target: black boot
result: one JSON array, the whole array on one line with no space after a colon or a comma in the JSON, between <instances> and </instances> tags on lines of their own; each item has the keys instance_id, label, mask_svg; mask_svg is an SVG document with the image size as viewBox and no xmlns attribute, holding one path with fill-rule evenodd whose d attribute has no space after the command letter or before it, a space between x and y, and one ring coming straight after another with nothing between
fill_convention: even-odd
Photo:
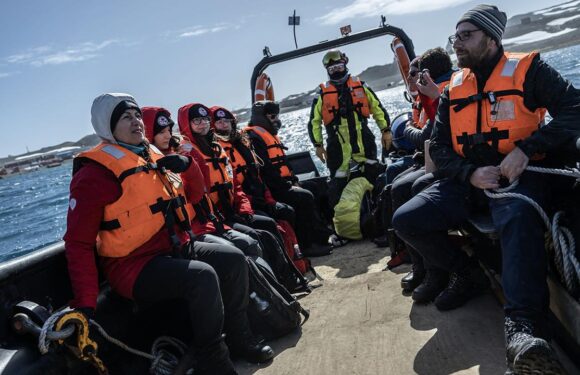
<instances>
[{"instance_id":1,"label":"black boot","mask_svg":"<svg viewBox=\"0 0 580 375\"><path fill-rule=\"evenodd\" d=\"M240 323L230 330L226 337L226 341L230 350L232 357L240 357L252 363L260 363L267 362L274 357L274 350L269 346L264 344L263 341L255 337L251 331L249 324L246 319L244 322L236 321Z\"/></svg>"},{"instance_id":2,"label":"black boot","mask_svg":"<svg viewBox=\"0 0 580 375\"><path fill-rule=\"evenodd\" d=\"M188 373L191 368L194 368L194 373L197 375L238 375L229 356L228 348L221 337L217 342L206 346L197 351L191 347L180 360L173 373L175 375L184 375Z\"/></svg>"},{"instance_id":3,"label":"black boot","mask_svg":"<svg viewBox=\"0 0 580 375\"><path fill-rule=\"evenodd\" d=\"M425 276L426 272L422 264L413 264L412 271L402 278L401 282L401 286L404 292L411 292L421 284Z\"/></svg>"},{"instance_id":4,"label":"black boot","mask_svg":"<svg viewBox=\"0 0 580 375\"><path fill-rule=\"evenodd\" d=\"M332 248L329 244L324 244L312 243L311 245L302 249L302 252L305 256L310 257L316 257L330 255L332 252Z\"/></svg>"},{"instance_id":5,"label":"black boot","mask_svg":"<svg viewBox=\"0 0 580 375\"><path fill-rule=\"evenodd\" d=\"M413 300L418 303L428 303L434 300L446 286L448 281L448 276L446 272L438 269L428 269L424 278L422 282L413 290L412 297Z\"/></svg>"},{"instance_id":6,"label":"black boot","mask_svg":"<svg viewBox=\"0 0 580 375\"><path fill-rule=\"evenodd\" d=\"M529 320L523 319L512 319L506 316L505 321L506 355L507 369L506 374L529 375L527 374L561 375L565 373L549 343L545 340L535 335L533 323Z\"/></svg>"},{"instance_id":7,"label":"black boot","mask_svg":"<svg viewBox=\"0 0 580 375\"><path fill-rule=\"evenodd\" d=\"M449 284L437 297L434 302L437 308L442 311L454 309L463 305L471 298L480 294L489 287L489 281L486 275L478 265L475 263L469 265L459 272L453 273L450 276Z\"/></svg>"}]
</instances>

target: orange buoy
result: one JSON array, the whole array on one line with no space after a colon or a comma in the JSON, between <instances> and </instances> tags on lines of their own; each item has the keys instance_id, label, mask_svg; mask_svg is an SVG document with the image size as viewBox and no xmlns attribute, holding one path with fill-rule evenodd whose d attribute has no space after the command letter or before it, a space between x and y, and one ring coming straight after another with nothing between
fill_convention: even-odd
<instances>
[{"instance_id":1,"label":"orange buoy","mask_svg":"<svg viewBox=\"0 0 580 375\"><path fill-rule=\"evenodd\" d=\"M409 73L410 65L410 59L403 43L398 37L395 37L391 44L391 48L394 54L397 61L400 72L408 90L409 87L407 78Z\"/></svg>"},{"instance_id":2,"label":"orange buoy","mask_svg":"<svg viewBox=\"0 0 580 375\"><path fill-rule=\"evenodd\" d=\"M269 100L274 100L274 95L273 86L271 81L269 77L266 73L261 73L256 82L254 97L254 101Z\"/></svg>"}]
</instances>

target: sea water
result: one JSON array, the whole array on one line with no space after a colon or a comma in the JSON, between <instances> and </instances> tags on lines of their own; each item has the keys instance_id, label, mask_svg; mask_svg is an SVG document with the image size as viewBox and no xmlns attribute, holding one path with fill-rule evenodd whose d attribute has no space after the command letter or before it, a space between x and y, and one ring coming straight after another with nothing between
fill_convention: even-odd
<instances>
[{"instance_id":1,"label":"sea water","mask_svg":"<svg viewBox=\"0 0 580 375\"><path fill-rule=\"evenodd\" d=\"M66 230L66 217L68 205L69 184L71 179L72 163L68 162L59 167L39 170L25 174L0 178L0 262L16 257L61 240ZM314 156L314 150L308 138L307 125L310 107L280 115L283 126L280 132L280 137L289 149L288 153L309 150L321 172L325 171L324 165ZM575 87L580 87L580 45L544 53L541 57L573 83ZM410 106L403 96L403 87L399 86L376 93L392 119L398 114L409 111ZM379 143L380 137L378 129L371 119L370 126Z\"/></svg>"}]
</instances>

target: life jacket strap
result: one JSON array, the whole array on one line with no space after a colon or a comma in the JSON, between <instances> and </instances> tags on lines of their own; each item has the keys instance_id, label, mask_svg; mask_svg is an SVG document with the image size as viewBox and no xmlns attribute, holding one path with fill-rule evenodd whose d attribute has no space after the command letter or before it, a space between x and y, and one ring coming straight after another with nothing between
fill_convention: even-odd
<instances>
[{"instance_id":1,"label":"life jacket strap","mask_svg":"<svg viewBox=\"0 0 580 375\"><path fill-rule=\"evenodd\" d=\"M456 106L452 109L456 112L459 112L470 104L481 101L487 99L491 104L495 104L497 102L497 98L514 95L523 97L523 93L521 90L512 89L508 90L504 90L496 91L484 92L469 96L466 98L454 99L450 100L450 106Z\"/></svg>"},{"instance_id":2,"label":"life jacket strap","mask_svg":"<svg viewBox=\"0 0 580 375\"><path fill-rule=\"evenodd\" d=\"M457 136L457 143L461 145L475 146L476 145L491 142L494 149L498 149L499 145L499 141L505 139L509 139L509 130L498 130L498 128L492 128L491 131L479 133L469 134L467 132L463 132L460 136Z\"/></svg>"}]
</instances>

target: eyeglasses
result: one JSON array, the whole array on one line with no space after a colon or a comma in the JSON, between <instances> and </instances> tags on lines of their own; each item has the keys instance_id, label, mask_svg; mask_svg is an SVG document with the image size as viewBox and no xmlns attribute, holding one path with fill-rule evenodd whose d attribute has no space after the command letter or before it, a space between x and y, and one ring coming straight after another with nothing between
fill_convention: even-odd
<instances>
[{"instance_id":1,"label":"eyeglasses","mask_svg":"<svg viewBox=\"0 0 580 375\"><path fill-rule=\"evenodd\" d=\"M194 124L195 125L200 125L205 122L210 122L210 118L208 117L196 117L198 118L193 118L192 121Z\"/></svg>"},{"instance_id":2,"label":"eyeglasses","mask_svg":"<svg viewBox=\"0 0 580 375\"><path fill-rule=\"evenodd\" d=\"M468 30L460 32L450 36L448 38L449 43L453 45L457 40L462 41L466 41L471 38L473 32L482 31L481 29L475 29L473 30Z\"/></svg>"},{"instance_id":3,"label":"eyeglasses","mask_svg":"<svg viewBox=\"0 0 580 375\"><path fill-rule=\"evenodd\" d=\"M336 64L328 66L327 69L328 73L331 74L335 72L343 72L345 69L345 64L341 63L340 64Z\"/></svg>"}]
</instances>

